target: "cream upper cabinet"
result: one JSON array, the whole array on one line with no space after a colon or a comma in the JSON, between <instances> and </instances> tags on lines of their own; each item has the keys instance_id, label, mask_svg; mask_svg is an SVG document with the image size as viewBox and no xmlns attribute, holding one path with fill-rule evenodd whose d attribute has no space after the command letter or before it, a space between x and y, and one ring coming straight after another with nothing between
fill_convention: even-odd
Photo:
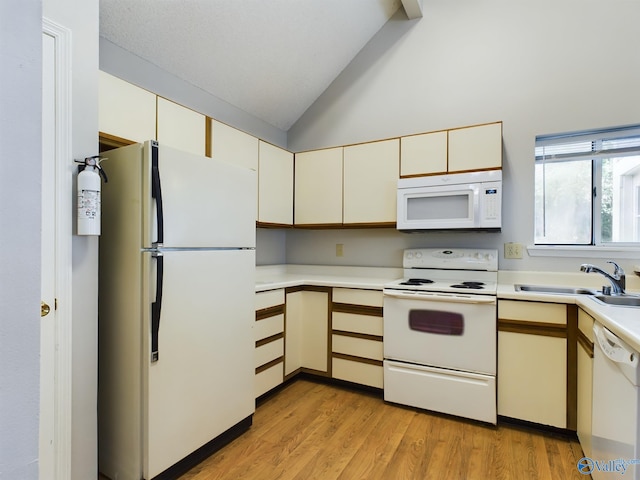
<instances>
[{"instance_id":1,"label":"cream upper cabinet","mask_svg":"<svg viewBox=\"0 0 640 480\"><path fill-rule=\"evenodd\" d=\"M396 201L397 181L399 173L399 139L393 139L344 147L344 192L343 223L348 224L364 224L394 223L396 219Z\"/></svg>"},{"instance_id":2,"label":"cream upper cabinet","mask_svg":"<svg viewBox=\"0 0 640 480\"><path fill-rule=\"evenodd\" d=\"M211 119L211 136L210 140L212 157L216 159L242 166L253 170L258 171L259 140L255 137L218 121ZM256 202L258 202L258 176L256 175L255 185L256 197ZM256 217L259 207L259 203L256 209Z\"/></svg>"},{"instance_id":3,"label":"cream upper cabinet","mask_svg":"<svg viewBox=\"0 0 640 480\"><path fill-rule=\"evenodd\" d=\"M292 153L263 141L259 141L259 165L258 176L259 180L258 193L258 221L263 223L289 225L293 224L293 169L294 157Z\"/></svg>"},{"instance_id":4,"label":"cream upper cabinet","mask_svg":"<svg viewBox=\"0 0 640 480\"><path fill-rule=\"evenodd\" d=\"M342 224L343 192L343 148L339 147L300 153L295 155L295 204L294 212L296 225L325 224Z\"/></svg>"},{"instance_id":5,"label":"cream upper cabinet","mask_svg":"<svg viewBox=\"0 0 640 480\"><path fill-rule=\"evenodd\" d=\"M434 132L403 137L400 140L401 144L400 149L401 154L400 161L400 175L403 177L446 172L447 168L447 144L448 138L447 131Z\"/></svg>"},{"instance_id":6,"label":"cream upper cabinet","mask_svg":"<svg viewBox=\"0 0 640 480\"><path fill-rule=\"evenodd\" d=\"M206 116L183 106L158 96L157 111L157 139L159 143L183 151L199 155L205 155L206 124Z\"/></svg>"},{"instance_id":7,"label":"cream upper cabinet","mask_svg":"<svg viewBox=\"0 0 640 480\"><path fill-rule=\"evenodd\" d=\"M448 171L453 172L486 169L496 169L502 167L502 122L448 130Z\"/></svg>"},{"instance_id":8,"label":"cream upper cabinet","mask_svg":"<svg viewBox=\"0 0 640 480\"><path fill-rule=\"evenodd\" d=\"M504 416L561 428L567 428L567 349L566 328L567 316L566 305L562 304L498 300L498 414Z\"/></svg>"},{"instance_id":9,"label":"cream upper cabinet","mask_svg":"<svg viewBox=\"0 0 640 480\"><path fill-rule=\"evenodd\" d=\"M104 72L99 71L99 132L133 142L142 142L156 138L156 95L152 93Z\"/></svg>"},{"instance_id":10,"label":"cream upper cabinet","mask_svg":"<svg viewBox=\"0 0 640 480\"><path fill-rule=\"evenodd\" d=\"M243 166L258 171L258 164L259 142L258 138L220 122L212 119L211 137L210 140L212 148L212 157L227 162Z\"/></svg>"}]
</instances>

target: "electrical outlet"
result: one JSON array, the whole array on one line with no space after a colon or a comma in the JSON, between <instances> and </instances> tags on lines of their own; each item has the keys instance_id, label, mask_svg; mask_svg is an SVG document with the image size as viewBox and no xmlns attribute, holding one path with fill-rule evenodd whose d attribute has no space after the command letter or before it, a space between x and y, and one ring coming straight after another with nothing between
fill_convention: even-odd
<instances>
[{"instance_id":1,"label":"electrical outlet","mask_svg":"<svg viewBox=\"0 0 640 480\"><path fill-rule=\"evenodd\" d=\"M523 247L521 243L510 242L504 244L504 259L523 259L523 253L522 251Z\"/></svg>"},{"instance_id":2,"label":"electrical outlet","mask_svg":"<svg viewBox=\"0 0 640 480\"><path fill-rule=\"evenodd\" d=\"M344 254L344 245L340 243L336 244L336 256L338 257L342 257Z\"/></svg>"}]
</instances>

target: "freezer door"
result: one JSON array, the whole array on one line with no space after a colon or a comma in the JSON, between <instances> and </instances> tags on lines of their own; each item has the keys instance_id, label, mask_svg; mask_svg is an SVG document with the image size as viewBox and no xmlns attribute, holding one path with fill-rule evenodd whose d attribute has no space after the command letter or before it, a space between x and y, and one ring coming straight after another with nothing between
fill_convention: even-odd
<instances>
[{"instance_id":1,"label":"freezer door","mask_svg":"<svg viewBox=\"0 0 640 480\"><path fill-rule=\"evenodd\" d=\"M166 247L177 248L221 247L255 247L256 191L256 171L225 162L180 151L150 141L145 143L143 169L147 172L144 176L143 188L144 196L143 215L144 229L143 248L149 248L155 243L160 243Z\"/></svg>"},{"instance_id":2,"label":"freezer door","mask_svg":"<svg viewBox=\"0 0 640 480\"><path fill-rule=\"evenodd\" d=\"M162 251L162 291L157 342L157 361L151 355L151 304L157 300L156 289L158 259L147 252L142 254L148 277L145 293L144 330L142 355L143 377L143 471L145 480L154 477L253 413L254 345L252 331L254 316L254 284L255 254L253 250L223 250L219 251Z\"/></svg>"}]
</instances>

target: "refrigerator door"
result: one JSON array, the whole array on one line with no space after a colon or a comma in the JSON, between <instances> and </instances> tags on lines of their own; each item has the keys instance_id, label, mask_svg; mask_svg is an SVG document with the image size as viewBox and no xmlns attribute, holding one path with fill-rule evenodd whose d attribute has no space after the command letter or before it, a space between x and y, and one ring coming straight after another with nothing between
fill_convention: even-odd
<instances>
[{"instance_id":1,"label":"refrigerator door","mask_svg":"<svg viewBox=\"0 0 640 480\"><path fill-rule=\"evenodd\" d=\"M231 247L255 248L256 188L256 171L213 159L184 152L160 145L155 140L144 143L143 170L143 223L143 248L150 248L156 243L173 248Z\"/></svg>"},{"instance_id":2,"label":"refrigerator door","mask_svg":"<svg viewBox=\"0 0 640 480\"><path fill-rule=\"evenodd\" d=\"M151 252L143 252L143 270L148 272L143 303L143 344L141 361L143 366L143 474L146 479L153 478L194 451L252 414L254 410L253 385L254 370L253 359L254 282L255 250L171 250L161 252L162 257L153 257ZM157 340L157 360L152 360L151 345L151 305L158 300L156 283L162 280L160 313ZM162 264L162 276L158 275L158 264Z\"/></svg>"}]
</instances>

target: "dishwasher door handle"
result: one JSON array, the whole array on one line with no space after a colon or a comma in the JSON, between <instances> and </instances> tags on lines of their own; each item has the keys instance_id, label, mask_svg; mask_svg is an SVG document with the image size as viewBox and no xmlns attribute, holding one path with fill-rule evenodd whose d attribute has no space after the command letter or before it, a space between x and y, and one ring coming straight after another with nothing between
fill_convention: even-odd
<instances>
[{"instance_id":1,"label":"dishwasher door handle","mask_svg":"<svg viewBox=\"0 0 640 480\"><path fill-rule=\"evenodd\" d=\"M595 322L593 328L594 335L599 346L602 351L608 358L617 363L626 364L633 367L637 366L639 354L629 347L614 334L605 327Z\"/></svg>"}]
</instances>

